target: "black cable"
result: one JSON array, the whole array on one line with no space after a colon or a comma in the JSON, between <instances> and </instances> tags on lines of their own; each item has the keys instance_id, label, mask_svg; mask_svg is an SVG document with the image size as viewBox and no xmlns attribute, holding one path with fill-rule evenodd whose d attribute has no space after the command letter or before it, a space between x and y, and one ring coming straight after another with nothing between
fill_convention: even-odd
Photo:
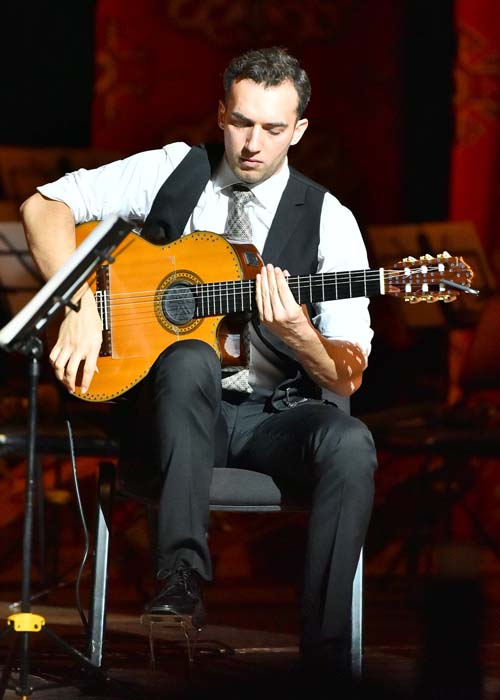
<instances>
[{"instance_id":1,"label":"black cable","mask_svg":"<svg viewBox=\"0 0 500 700\"><path fill-rule=\"evenodd\" d=\"M75 491L79 513L83 528L84 533L85 545L84 553L82 559L77 575L75 584L76 606L86 632L88 632L88 621L83 610L80 595L80 587L82 575L86 564L90 549L90 541L89 534L82 505L78 483L73 436L70 420L67 418L66 423L68 434L70 449L70 453Z\"/></svg>"}]
</instances>

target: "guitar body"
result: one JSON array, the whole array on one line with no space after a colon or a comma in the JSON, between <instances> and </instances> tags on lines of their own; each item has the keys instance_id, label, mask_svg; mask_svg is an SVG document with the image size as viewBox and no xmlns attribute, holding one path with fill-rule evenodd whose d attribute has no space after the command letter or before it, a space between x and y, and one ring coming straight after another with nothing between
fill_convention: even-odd
<instances>
[{"instance_id":1,"label":"guitar body","mask_svg":"<svg viewBox=\"0 0 500 700\"><path fill-rule=\"evenodd\" d=\"M211 345L224 364L240 364L239 324L232 325L231 318L224 315L213 315L202 318L171 319L164 301L166 292L175 289L183 290L191 285L230 280L254 279L263 263L252 245L240 244L233 246L224 237L208 232L196 232L163 246L153 245L131 232L113 252L114 263L101 265L89 283L96 297L104 325L103 342L96 372L86 393L74 392L78 397L91 402L100 402L110 400L124 393L146 376L150 368L161 352L175 342L190 339L200 340ZM83 224L77 228L77 245L81 242L96 224Z\"/></svg>"}]
</instances>

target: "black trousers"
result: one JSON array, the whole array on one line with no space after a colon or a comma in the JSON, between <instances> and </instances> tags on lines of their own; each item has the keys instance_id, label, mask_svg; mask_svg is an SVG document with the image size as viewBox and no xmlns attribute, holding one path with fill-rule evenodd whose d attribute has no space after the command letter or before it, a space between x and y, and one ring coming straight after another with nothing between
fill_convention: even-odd
<instances>
[{"instance_id":1,"label":"black trousers","mask_svg":"<svg viewBox=\"0 0 500 700\"><path fill-rule=\"evenodd\" d=\"M267 473L294 488L308 489L312 496L307 538L301 601L302 649L306 650L322 643L340 643L350 637L350 616L353 579L372 510L376 453L371 434L363 423L333 405L319 402L304 403L284 411L274 412L265 401L235 399L229 392L223 398L220 380L220 363L212 347L200 341L188 340L173 344L159 357L147 377L137 389L135 436L139 427L140 440L136 443L145 461L157 471L144 476L152 479L161 474L158 490L160 498L157 551L158 579L179 566L193 567L207 581L212 580L212 567L207 538L209 519L209 490L213 465L249 468Z\"/></svg>"}]
</instances>

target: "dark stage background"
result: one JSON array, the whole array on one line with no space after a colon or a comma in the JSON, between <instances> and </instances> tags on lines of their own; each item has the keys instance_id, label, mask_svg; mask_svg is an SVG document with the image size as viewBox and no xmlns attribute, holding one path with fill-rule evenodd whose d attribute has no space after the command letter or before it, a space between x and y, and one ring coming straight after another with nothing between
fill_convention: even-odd
<instances>
[{"instance_id":1,"label":"dark stage background","mask_svg":"<svg viewBox=\"0 0 500 700\"><path fill-rule=\"evenodd\" d=\"M291 164L326 185L355 213L364 233L373 263L378 264L378 239L369 233L375 227L390 227L404 255L442 252L426 249L427 238L407 239L402 225L413 224L425 231L427 223L470 222L489 264L493 281L500 273L500 19L497 0L308 0L232 2L228 0L143 0L138 4L112 0L68 2L60 0L48 3L3 3L1 9L0 220L16 219L18 205L38 185L76 167L97 165L109 159L177 140L196 142L220 139L215 117L222 72L230 57L248 48L274 44L286 46L299 57L312 78L309 133L291 153ZM410 323L400 301L383 300L371 305L376 336L364 386L353 399L354 412L367 417L383 409L406 409L426 401L438 408L451 399L463 401L461 378L484 305L478 302L477 313L464 317L457 313L428 316L420 311L419 323ZM412 521L402 521L408 496L393 490L418 472L420 462L380 452L384 467L379 476L380 515L390 493L400 500L400 511L392 511L391 520L375 515L369 560L412 528ZM487 515L486 533L497 542L500 522L498 459L482 463L479 477L467 492L475 508ZM490 390L486 412L497 417L499 381L498 346L487 343L480 361L490 363L481 388ZM483 337L491 337L499 317L490 313ZM469 537L468 525L458 516L458 532ZM3 371L5 393L15 374Z\"/></svg>"}]
</instances>

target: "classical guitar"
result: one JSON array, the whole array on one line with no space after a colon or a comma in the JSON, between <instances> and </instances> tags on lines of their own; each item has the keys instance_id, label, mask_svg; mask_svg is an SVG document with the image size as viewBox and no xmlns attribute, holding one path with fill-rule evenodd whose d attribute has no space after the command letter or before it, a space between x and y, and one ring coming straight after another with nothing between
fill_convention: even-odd
<instances>
[{"instance_id":1,"label":"classical guitar","mask_svg":"<svg viewBox=\"0 0 500 700\"><path fill-rule=\"evenodd\" d=\"M241 364L238 318L255 308L255 278L262 265L261 256L251 244L231 244L222 236L209 232L195 232L163 247L151 244L131 232L114 251L112 264L102 264L90 280L103 325L103 340L97 365L98 369L85 395L76 391L76 396L91 402L106 401L120 396L144 377L160 353L176 340L197 339L209 343L217 353L223 365ZM471 291L472 271L462 258L443 253L436 257L406 258L389 269L370 269L290 277L289 285L298 303L390 295L411 302L453 301L461 291ZM95 224L85 224L77 228L77 243L81 242Z\"/></svg>"}]
</instances>

